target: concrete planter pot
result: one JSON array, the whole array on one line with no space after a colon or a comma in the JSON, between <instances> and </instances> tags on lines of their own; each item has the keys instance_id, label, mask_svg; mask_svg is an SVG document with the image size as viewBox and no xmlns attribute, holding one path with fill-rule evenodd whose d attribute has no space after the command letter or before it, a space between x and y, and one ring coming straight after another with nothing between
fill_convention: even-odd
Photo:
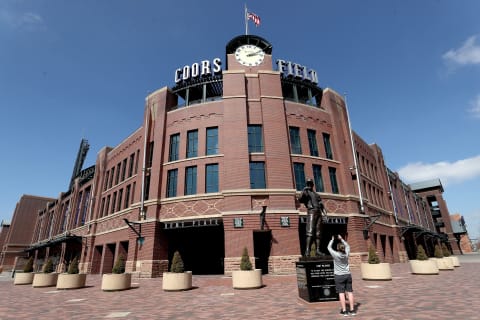
<instances>
[{"instance_id":1,"label":"concrete planter pot","mask_svg":"<svg viewBox=\"0 0 480 320\"><path fill-rule=\"evenodd\" d=\"M454 267L460 267L460 263L458 257L454 256L450 256L448 257L444 257L448 259L449 259Z\"/></svg>"},{"instance_id":2,"label":"concrete planter pot","mask_svg":"<svg viewBox=\"0 0 480 320\"><path fill-rule=\"evenodd\" d=\"M19 285L32 284L34 276L34 273L30 272L24 273L20 272L16 272L15 275L14 281L14 285Z\"/></svg>"},{"instance_id":3,"label":"concrete planter pot","mask_svg":"<svg viewBox=\"0 0 480 320\"><path fill-rule=\"evenodd\" d=\"M253 270L242 270L232 271L232 284L234 289L255 289L263 287L262 276L262 269L255 269Z\"/></svg>"},{"instance_id":4,"label":"concrete planter pot","mask_svg":"<svg viewBox=\"0 0 480 320\"><path fill-rule=\"evenodd\" d=\"M392 278L390 264L388 263L371 264L367 263L361 263L360 268L361 266L361 271L362 279L365 280L392 280Z\"/></svg>"},{"instance_id":5,"label":"concrete planter pot","mask_svg":"<svg viewBox=\"0 0 480 320\"><path fill-rule=\"evenodd\" d=\"M412 273L413 274L430 275L439 274L439 270L436 261L430 259L428 260L409 260Z\"/></svg>"},{"instance_id":6,"label":"concrete planter pot","mask_svg":"<svg viewBox=\"0 0 480 320\"><path fill-rule=\"evenodd\" d=\"M63 273L58 275L58 278L56 286L57 289L76 289L85 287L86 279L87 274L73 274Z\"/></svg>"},{"instance_id":7,"label":"concrete planter pot","mask_svg":"<svg viewBox=\"0 0 480 320\"><path fill-rule=\"evenodd\" d=\"M188 290L192 289L192 271L186 271L182 273L165 272L163 273L162 288L165 291L181 291Z\"/></svg>"},{"instance_id":8,"label":"concrete planter pot","mask_svg":"<svg viewBox=\"0 0 480 320\"><path fill-rule=\"evenodd\" d=\"M131 288L131 274L129 273L123 273L121 274L105 274L102 276L102 280L101 289L104 291L117 291L129 289Z\"/></svg>"},{"instance_id":9,"label":"concrete planter pot","mask_svg":"<svg viewBox=\"0 0 480 320\"><path fill-rule=\"evenodd\" d=\"M57 281L58 277L58 273L35 273L33 278L32 287L36 288L41 287L47 287L56 286Z\"/></svg>"},{"instance_id":10,"label":"concrete planter pot","mask_svg":"<svg viewBox=\"0 0 480 320\"><path fill-rule=\"evenodd\" d=\"M442 270L447 271L454 270L454 268L452 262L449 258L450 257L445 257L441 258L432 258L430 259L434 260L437 264L438 269L442 271Z\"/></svg>"}]
</instances>

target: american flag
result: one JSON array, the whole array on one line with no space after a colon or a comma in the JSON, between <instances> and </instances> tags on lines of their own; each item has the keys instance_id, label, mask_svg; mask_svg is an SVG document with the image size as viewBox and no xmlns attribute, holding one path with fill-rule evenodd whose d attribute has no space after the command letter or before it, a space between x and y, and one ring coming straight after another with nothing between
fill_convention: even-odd
<instances>
[{"instance_id":1,"label":"american flag","mask_svg":"<svg viewBox=\"0 0 480 320\"><path fill-rule=\"evenodd\" d=\"M260 25L261 20L259 16L254 13L250 12L248 12L248 20L252 20L257 27Z\"/></svg>"}]
</instances>

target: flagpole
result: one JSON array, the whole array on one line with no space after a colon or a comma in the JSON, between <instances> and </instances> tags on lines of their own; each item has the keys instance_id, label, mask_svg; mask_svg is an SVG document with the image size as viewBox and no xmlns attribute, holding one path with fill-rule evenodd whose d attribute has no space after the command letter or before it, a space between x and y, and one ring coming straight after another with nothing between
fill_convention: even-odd
<instances>
[{"instance_id":1,"label":"flagpole","mask_svg":"<svg viewBox=\"0 0 480 320\"><path fill-rule=\"evenodd\" d=\"M245 27L245 35L248 35L248 16L246 3L244 7L244 11Z\"/></svg>"}]
</instances>

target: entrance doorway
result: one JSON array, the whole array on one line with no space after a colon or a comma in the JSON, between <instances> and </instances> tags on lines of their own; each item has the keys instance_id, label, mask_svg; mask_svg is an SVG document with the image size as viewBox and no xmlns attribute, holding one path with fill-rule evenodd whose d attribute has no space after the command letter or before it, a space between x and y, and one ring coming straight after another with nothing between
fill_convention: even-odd
<instances>
[{"instance_id":1,"label":"entrance doorway","mask_svg":"<svg viewBox=\"0 0 480 320\"><path fill-rule=\"evenodd\" d=\"M224 234L223 225L216 225L214 226L207 226L193 227L170 229L164 230L168 240L168 259L171 263L174 253L178 250L182 257L184 264L185 270L192 271L193 274L224 274Z\"/></svg>"},{"instance_id":2,"label":"entrance doorway","mask_svg":"<svg viewBox=\"0 0 480 320\"><path fill-rule=\"evenodd\" d=\"M272 237L270 230L262 230L260 231L254 231L253 234L254 246L255 268L258 269L262 269L262 274L268 274L268 263L270 254Z\"/></svg>"}]
</instances>

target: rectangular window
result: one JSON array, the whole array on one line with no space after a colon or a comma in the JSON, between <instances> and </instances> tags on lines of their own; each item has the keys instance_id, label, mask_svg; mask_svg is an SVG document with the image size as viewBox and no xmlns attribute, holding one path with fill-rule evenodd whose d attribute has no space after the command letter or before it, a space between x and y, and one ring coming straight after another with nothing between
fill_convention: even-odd
<instances>
[{"instance_id":1,"label":"rectangular window","mask_svg":"<svg viewBox=\"0 0 480 320\"><path fill-rule=\"evenodd\" d=\"M121 167L121 163L118 163L117 166L116 173L115 184L116 186L119 182L120 174Z\"/></svg>"},{"instance_id":2,"label":"rectangular window","mask_svg":"<svg viewBox=\"0 0 480 320\"><path fill-rule=\"evenodd\" d=\"M122 163L122 170L121 177L121 181L124 181L125 179L126 172L127 162L127 158L125 158Z\"/></svg>"},{"instance_id":3,"label":"rectangular window","mask_svg":"<svg viewBox=\"0 0 480 320\"><path fill-rule=\"evenodd\" d=\"M207 164L206 167L205 176L206 174L205 181L205 192L207 193L218 192L219 190L219 173L218 164Z\"/></svg>"},{"instance_id":4,"label":"rectangular window","mask_svg":"<svg viewBox=\"0 0 480 320\"><path fill-rule=\"evenodd\" d=\"M128 177L131 177L133 174L134 162L135 158L135 154L133 152L130 156L129 165L128 173Z\"/></svg>"},{"instance_id":5,"label":"rectangular window","mask_svg":"<svg viewBox=\"0 0 480 320\"><path fill-rule=\"evenodd\" d=\"M313 156L319 156L317 143L316 136L316 131L311 129L309 129L307 130L309 146L310 150L310 155Z\"/></svg>"},{"instance_id":6,"label":"rectangular window","mask_svg":"<svg viewBox=\"0 0 480 320\"><path fill-rule=\"evenodd\" d=\"M187 167L186 169L185 178L185 190L184 194L187 195L191 195L196 194L197 186L197 169L196 165L191 167Z\"/></svg>"},{"instance_id":7,"label":"rectangular window","mask_svg":"<svg viewBox=\"0 0 480 320\"><path fill-rule=\"evenodd\" d=\"M248 128L248 145L249 151L250 153L257 152L264 152L263 145L263 139L262 126L260 125L249 125Z\"/></svg>"},{"instance_id":8,"label":"rectangular window","mask_svg":"<svg viewBox=\"0 0 480 320\"><path fill-rule=\"evenodd\" d=\"M105 208L104 216L108 215L110 203L111 195L108 195L107 198L105 206L104 210Z\"/></svg>"},{"instance_id":9,"label":"rectangular window","mask_svg":"<svg viewBox=\"0 0 480 320\"><path fill-rule=\"evenodd\" d=\"M117 192L114 192L113 195L111 209L110 213L114 213L116 208L115 209L116 204Z\"/></svg>"},{"instance_id":10,"label":"rectangular window","mask_svg":"<svg viewBox=\"0 0 480 320\"><path fill-rule=\"evenodd\" d=\"M329 159L333 159L333 155L330 140L330 135L326 133L323 133L323 138L326 155L326 158Z\"/></svg>"},{"instance_id":11,"label":"rectangular window","mask_svg":"<svg viewBox=\"0 0 480 320\"><path fill-rule=\"evenodd\" d=\"M167 197L175 197L177 194L177 183L178 173L178 169L172 169L174 170L169 170L167 176Z\"/></svg>"},{"instance_id":12,"label":"rectangular window","mask_svg":"<svg viewBox=\"0 0 480 320\"><path fill-rule=\"evenodd\" d=\"M337 194L339 193L339 190L336 175L336 168L330 167L329 168L329 172L330 180L332 188L332 193Z\"/></svg>"},{"instance_id":13,"label":"rectangular window","mask_svg":"<svg viewBox=\"0 0 480 320\"><path fill-rule=\"evenodd\" d=\"M295 186L297 191L302 191L305 186L306 179L305 178L304 164L302 163L294 163L294 170L295 182Z\"/></svg>"},{"instance_id":14,"label":"rectangular window","mask_svg":"<svg viewBox=\"0 0 480 320\"><path fill-rule=\"evenodd\" d=\"M207 128L206 133L206 155L211 155L218 154L218 127L213 127L211 128Z\"/></svg>"},{"instance_id":15,"label":"rectangular window","mask_svg":"<svg viewBox=\"0 0 480 320\"><path fill-rule=\"evenodd\" d=\"M185 157L189 158L193 157L197 157L198 153L198 130L187 131L187 153L186 151L187 156Z\"/></svg>"},{"instance_id":16,"label":"rectangular window","mask_svg":"<svg viewBox=\"0 0 480 320\"><path fill-rule=\"evenodd\" d=\"M148 159L147 157L146 167L148 168L152 167L154 152L154 141L152 141L149 143L148 150Z\"/></svg>"},{"instance_id":17,"label":"rectangular window","mask_svg":"<svg viewBox=\"0 0 480 320\"><path fill-rule=\"evenodd\" d=\"M122 203L123 193L123 189L120 189L119 191L117 205L117 211L123 210L122 209Z\"/></svg>"},{"instance_id":18,"label":"rectangular window","mask_svg":"<svg viewBox=\"0 0 480 320\"><path fill-rule=\"evenodd\" d=\"M179 152L180 134L178 133L170 136L170 142L169 157L169 161L174 161L179 160Z\"/></svg>"},{"instance_id":19,"label":"rectangular window","mask_svg":"<svg viewBox=\"0 0 480 320\"><path fill-rule=\"evenodd\" d=\"M300 139L300 129L297 127L290 127L289 130L290 135L291 153L294 154L302 154L302 151Z\"/></svg>"},{"instance_id":20,"label":"rectangular window","mask_svg":"<svg viewBox=\"0 0 480 320\"><path fill-rule=\"evenodd\" d=\"M250 188L253 189L265 189L266 187L265 172L265 166L264 162L250 162Z\"/></svg>"},{"instance_id":21,"label":"rectangular window","mask_svg":"<svg viewBox=\"0 0 480 320\"><path fill-rule=\"evenodd\" d=\"M83 202L81 218L81 226L83 226L85 224L87 216L87 210L89 206L90 197L91 193L91 188L87 188L85 192L85 198Z\"/></svg>"},{"instance_id":22,"label":"rectangular window","mask_svg":"<svg viewBox=\"0 0 480 320\"><path fill-rule=\"evenodd\" d=\"M125 195L124 208L128 208L129 207L130 195L131 189L131 185L127 185Z\"/></svg>"},{"instance_id":23,"label":"rectangular window","mask_svg":"<svg viewBox=\"0 0 480 320\"><path fill-rule=\"evenodd\" d=\"M115 167L112 167L110 174L109 184L108 188L111 188L113 184L114 177Z\"/></svg>"},{"instance_id":24,"label":"rectangular window","mask_svg":"<svg viewBox=\"0 0 480 320\"><path fill-rule=\"evenodd\" d=\"M104 191L107 190L108 186L109 178L110 171L107 171L105 174L104 190Z\"/></svg>"},{"instance_id":25,"label":"rectangular window","mask_svg":"<svg viewBox=\"0 0 480 320\"><path fill-rule=\"evenodd\" d=\"M318 192L324 192L324 186L322 174L320 165L314 165L316 164L312 165L313 174L315 186L315 190Z\"/></svg>"}]
</instances>

